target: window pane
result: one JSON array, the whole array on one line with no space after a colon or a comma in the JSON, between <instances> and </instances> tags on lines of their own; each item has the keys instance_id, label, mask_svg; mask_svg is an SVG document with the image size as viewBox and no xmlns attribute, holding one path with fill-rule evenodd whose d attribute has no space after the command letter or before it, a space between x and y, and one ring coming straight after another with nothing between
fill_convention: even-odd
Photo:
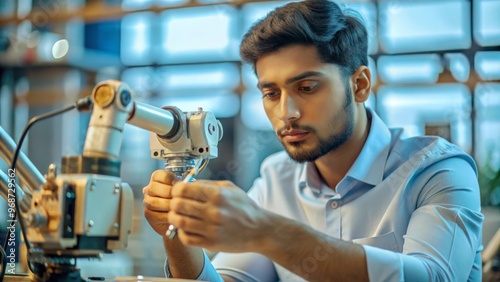
<instances>
[{"instance_id":1,"label":"window pane","mask_svg":"<svg viewBox=\"0 0 500 282\"><path fill-rule=\"evenodd\" d=\"M153 63L154 61L153 49L151 45L152 41L153 24L157 17L153 12L144 12L142 13L136 13L124 16L122 21L121 42L121 58L123 63L127 65L144 65Z\"/></svg>"},{"instance_id":2,"label":"window pane","mask_svg":"<svg viewBox=\"0 0 500 282\"><path fill-rule=\"evenodd\" d=\"M239 41L238 12L235 7L226 5L213 6L171 10L161 13L161 25L162 47L159 59L159 63L177 63L200 62L235 60L239 60Z\"/></svg>"},{"instance_id":3,"label":"window pane","mask_svg":"<svg viewBox=\"0 0 500 282\"><path fill-rule=\"evenodd\" d=\"M258 80L256 75L253 70L251 65L247 64L243 64L245 65L242 65L242 80L247 90L247 91L260 92L260 91L257 87Z\"/></svg>"},{"instance_id":4,"label":"window pane","mask_svg":"<svg viewBox=\"0 0 500 282\"><path fill-rule=\"evenodd\" d=\"M238 65L234 63L220 63L216 64L192 65L162 67L158 69L159 75L161 78L161 89L166 91L179 90L190 90L197 89L201 90L214 89L229 89L229 90L237 88L239 85L240 78Z\"/></svg>"},{"instance_id":5,"label":"window pane","mask_svg":"<svg viewBox=\"0 0 500 282\"><path fill-rule=\"evenodd\" d=\"M184 93L180 92L175 95L170 95L166 97L151 98L152 104L159 107L166 106L175 106L184 111L197 111L198 107L202 107L203 110L212 112L217 118L221 118L234 117L240 111L240 97L235 93L228 91L200 91L196 92Z\"/></svg>"},{"instance_id":6,"label":"window pane","mask_svg":"<svg viewBox=\"0 0 500 282\"><path fill-rule=\"evenodd\" d=\"M438 79L439 73L441 73L443 68L440 56L436 54L424 54L420 55L408 55L386 56L380 56L377 63L378 69L378 73L381 79L387 83L435 83Z\"/></svg>"},{"instance_id":7,"label":"window pane","mask_svg":"<svg viewBox=\"0 0 500 282\"><path fill-rule=\"evenodd\" d=\"M475 148L476 146L475 158L480 168L488 164L496 169L500 168L500 93L500 83L479 83L475 89L475 106L476 110L475 129Z\"/></svg>"},{"instance_id":8,"label":"window pane","mask_svg":"<svg viewBox=\"0 0 500 282\"><path fill-rule=\"evenodd\" d=\"M483 52L477 52L475 55L474 66L479 76L484 80L495 80L500 79L500 51L485 51Z\"/></svg>"},{"instance_id":9,"label":"window pane","mask_svg":"<svg viewBox=\"0 0 500 282\"><path fill-rule=\"evenodd\" d=\"M370 108L376 111L376 98L375 93L371 92L368 98L364 104L365 104L365 107Z\"/></svg>"},{"instance_id":10,"label":"window pane","mask_svg":"<svg viewBox=\"0 0 500 282\"><path fill-rule=\"evenodd\" d=\"M151 93L156 92L160 83L160 79L154 68L150 67L140 67L136 68L130 68L123 71L122 75L121 80L129 86L135 93L137 97L146 97L151 95Z\"/></svg>"},{"instance_id":11,"label":"window pane","mask_svg":"<svg viewBox=\"0 0 500 282\"><path fill-rule=\"evenodd\" d=\"M122 8L127 10L140 9L145 9L150 7L155 1L156 0L122 0Z\"/></svg>"},{"instance_id":12,"label":"window pane","mask_svg":"<svg viewBox=\"0 0 500 282\"><path fill-rule=\"evenodd\" d=\"M373 54L377 53L378 49L377 24L377 9L375 3L369 2L354 2L348 4L348 7L360 13L368 33L368 54Z\"/></svg>"},{"instance_id":13,"label":"window pane","mask_svg":"<svg viewBox=\"0 0 500 282\"><path fill-rule=\"evenodd\" d=\"M121 20L111 20L109 21L105 21L89 23L85 24L84 29L84 48L114 55L119 56L120 52L120 30Z\"/></svg>"},{"instance_id":14,"label":"window pane","mask_svg":"<svg viewBox=\"0 0 500 282\"><path fill-rule=\"evenodd\" d=\"M174 6L178 6L189 3L191 1L189 0L156 0L156 3L160 6L165 7Z\"/></svg>"},{"instance_id":15,"label":"window pane","mask_svg":"<svg viewBox=\"0 0 500 282\"><path fill-rule=\"evenodd\" d=\"M424 135L428 129L434 128L440 131L448 131L449 140L458 145L465 151L470 153L472 144L471 109L471 97L469 89L465 86L461 84L441 84L440 85L413 87L399 87L387 86L379 88L377 95L377 106L380 117L387 123L389 127L403 127L410 136Z\"/></svg>"},{"instance_id":16,"label":"window pane","mask_svg":"<svg viewBox=\"0 0 500 282\"><path fill-rule=\"evenodd\" d=\"M246 33L254 23L264 17L270 12L276 8L291 1L271 1L269 2L251 3L243 5L242 10L241 8L243 19L243 31L242 36Z\"/></svg>"},{"instance_id":17,"label":"window pane","mask_svg":"<svg viewBox=\"0 0 500 282\"><path fill-rule=\"evenodd\" d=\"M188 4L189 0L122 0L122 8L126 10L142 9L146 9L150 7L155 4L162 7L177 6L184 4Z\"/></svg>"},{"instance_id":18,"label":"window pane","mask_svg":"<svg viewBox=\"0 0 500 282\"><path fill-rule=\"evenodd\" d=\"M242 123L247 127L254 130L272 130L272 127L266 115L263 107L262 98L260 92L252 91L246 91L242 97L242 106L241 113Z\"/></svg>"},{"instance_id":19,"label":"window pane","mask_svg":"<svg viewBox=\"0 0 500 282\"><path fill-rule=\"evenodd\" d=\"M372 57L368 56L368 66L371 73L371 76L372 84L374 84L377 82L378 78L378 73L375 61L374 60Z\"/></svg>"},{"instance_id":20,"label":"window pane","mask_svg":"<svg viewBox=\"0 0 500 282\"><path fill-rule=\"evenodd\" d=\"M473 0L473 33L475 41L481 46L496 46L500 45L500 0Z\"/></svg>"},{"instance_id":21,"label":"window pane","mask_svg":"<svg viewBox=\"0 0 500 282\"><path fill-rule=\"evenodd\" d=\"M233 2L236 0L197 0L198 3L205 4L212 4L224 2Z\"/></svg>"},{"instance_id":22,"label":"window pane","mask_svg":"<svg viewBox=\"0 0 500 282\"><path fill-rule=\"evenodd\" d=\"M464 83L468 81L470 73L470 63L467 57L462 53L446 53L444 56L446 62L446 66L450 71L452 75L458 82L462 82Z\"/></svg>"},{"instance_id":23,"label":"window pane","mask_svg":"<svg viewBox=\"0 0 500 282\"><path fill-rule=\"evenodd\" d=\"M454 49L462 49L469 48L471 44L470 20L470 2L466 1L446 0L435 1L433 0L422 0L420 1L382 1L379 5L380 11L379 22L380 40L381 48L388 53L399 53Z\"/></svg>"}]
</instances>

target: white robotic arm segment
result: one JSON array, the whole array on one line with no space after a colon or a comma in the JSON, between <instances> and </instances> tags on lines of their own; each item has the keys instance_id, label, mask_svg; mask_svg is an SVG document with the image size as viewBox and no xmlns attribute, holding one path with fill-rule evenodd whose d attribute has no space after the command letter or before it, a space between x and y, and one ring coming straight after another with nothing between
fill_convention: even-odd
<instances>
[{"instance_id":1,"label":"white robotic arm segment","mask_svg":"<svg viewBox=\"0 0 500 282\"><path fill-rule=\"evenodd\" d=\"M163 107L168 111L172 112L179 122L178 126L176 126L176 130L169 134L162 136L150 132L150 141L151 157L167 161L165 167L168 171L174 172L179 179L183 179L187 171L194 168L202 160L202 165L200 171L207 165L209 159L216 158L218 155L217 143L222 137L222 127L220 123L211 112L206 112L199 108L198 111L190 112L183 112L176 107Z\"/></svg>"},{"instance_id":2,"label":"white robotic arm segment","mask_svg":"<svg viewBox=\"0 0 500 282\"><path fill-rule=\"evenodd\" d=\"M210 158L214 158L218 156L218 147L217 149L218 142L222 137L222 127L220 123L211 112L203 112L201 108L199 108L198 112L191 113L189 125L189 131L191 134L192 141L194 154L197 155Z\"/></svg>"},{"instance_id":3,"label":"white robotic arm segment","mask_svg":"<svg viewBox=\"0 0 500 282\"><path fill-rule=\"evenodd\" d=\"M133 107L131 91L127 85L117 81L106 81L98 84L94 89L92 93L93 109L86 137L83 154L84 156L95 157L111 157L118 158L120 148L122 140L123 129L126 122Z\"/></svg>"}]
</instances>

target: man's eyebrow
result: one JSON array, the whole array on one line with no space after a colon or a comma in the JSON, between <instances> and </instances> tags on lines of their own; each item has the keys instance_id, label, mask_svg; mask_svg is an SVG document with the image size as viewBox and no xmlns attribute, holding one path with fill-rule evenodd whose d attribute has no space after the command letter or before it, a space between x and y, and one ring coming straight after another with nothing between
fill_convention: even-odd
<instances>
[{"instance_id":1,"label":"man's eyebrow","mask_svg":"<svg viewBox=\"0 0 500 282\"><path fill-rule=\"evenodd\" d=\"M296 76L286 80L286 84L290 84L303 79L306 78L314 76L325 76L325 74L321 72L315 71L308 71L306 72L305 72Z\"/></svg>"},{"instance_id":2,"label":"man's eyebrow","mask_svg":"<svg viewBox=\"0 0 500 282\"><path fill-rule=\"evenodd\" d=\"M267 88L275 86L277 84L270 82L260 82L258 83L257 84L257 88L261 90L264 88Z\"/></svg>"},{"instance_id":3,"label":"man's eyebrow","mask_svg":"<svg viewBox=\"0 0 500 282\"><path fill-rule=\"evenodd\" d=\"M324 77L325 75L324 73L316 71L308 71L291 78L290 78L286 80L286 84L290 84L303 79L306 78L314 76L319 76ZM276 85L275 83L271 82L259 82L257 85L258 88L261 89L268 87L271 87Z\"/></svg>"}]
</instances>

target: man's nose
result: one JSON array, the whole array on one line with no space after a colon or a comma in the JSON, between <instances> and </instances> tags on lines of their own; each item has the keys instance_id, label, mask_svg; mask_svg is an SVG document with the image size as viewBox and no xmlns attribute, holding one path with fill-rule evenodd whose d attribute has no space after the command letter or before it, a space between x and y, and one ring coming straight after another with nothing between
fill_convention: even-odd
<instances>
[{"instance_id":1,"label":"man's nose","mask_svg":"<svg viewBox=\"0 0 500 282\"><path fill-rule=\"evenodd\" d=\"M299 118L300 118L300 112L297 101L292 97L291 97L287 94L282 95L280 98L280 119L286 122L286 121L295 120Z\"/></svg>"}]
</instances>

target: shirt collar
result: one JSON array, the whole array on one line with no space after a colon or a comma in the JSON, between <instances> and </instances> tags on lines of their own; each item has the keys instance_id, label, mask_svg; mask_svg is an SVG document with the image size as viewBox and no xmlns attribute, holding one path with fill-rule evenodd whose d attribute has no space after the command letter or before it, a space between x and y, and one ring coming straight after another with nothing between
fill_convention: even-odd
<instances>
[{"instance_id":1,"label":"shirt collar","mask_svg":"<svg viewBox=\"0 0 500 282\"><path fill-rule=\"evenodd\" d=\"M373 110L367 108L367 114L371 121L370 131L366 141L358 157L347 173L347 176L374 186L380 183L383 179L386 161L388 156L391 140L391 134L388 128ZM308 162L302 166L303 170L299 178L299 184L303 189L306 185L315 192L320 192L323 184L316 168L313 162Z\"/></svg>"},{"instance_id":2,"label":"shirt collar","mask_svg":"<svg viewBox=\"0 0 500 282\"><path fill-rule=\"evenodd\" d=\"M348 176L374 186L380 183L383 179L386 161L389 153L391 138L391 133L387 127L374 111L368 108L367 110L367 114L371 119L371 127L366 141L358 157L347 173Z\"/></svg>"}]
</instances>

